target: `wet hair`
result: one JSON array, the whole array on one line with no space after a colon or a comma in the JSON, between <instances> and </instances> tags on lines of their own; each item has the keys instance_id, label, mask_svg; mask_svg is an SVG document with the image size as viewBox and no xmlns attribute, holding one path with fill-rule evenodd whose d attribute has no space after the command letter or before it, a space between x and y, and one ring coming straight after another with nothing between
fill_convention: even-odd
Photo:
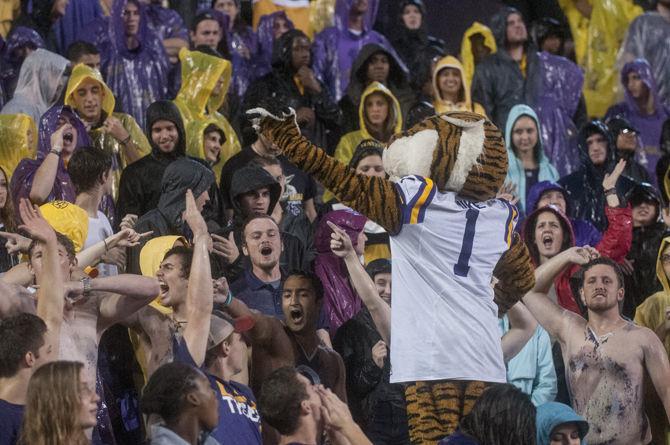
<instances>
[{"instance_id":1,"label":"wet hair","mask_svg":"<svg viewBox=\"0 0 670 445\"><path fill-rule=\"evenodd\" d=\"M263 381L258 401L261 417L281 434L286 435L294 433L297 429L301 413L301 403L309 398L304 385L298 378L298 373L295 368L287 366L274 371Z\"/></svg>"},{"instance_id":2,"label":"wet hair","mask_svg":"<svg viewBox=\"0 0 670 445\"><path fill-rule=\"evenodd\" d=\"M14 376L20 369L21 363L28 352L32 352L37 358L39 349L44 343L44 335L47 330L47 326L41 318L35 315L27 313L20 314L0 321L0 378L8 378Z\"/></svg>"},{"instance_id":3,"label":"wet hair","mask_svg":"<svg viewBox=\"0 0 670 445\"><path fill-rule=\"evenodd\" d=\"M268 219L272 221L277 227L279 232L280 240L282 239L281 232L279 226L275 220L270 215L264 214L252 214L247 217L243 222L241 226L241 230L240 233L243 245L245 245L245 239L244 235L247 227L251 222L257 219Z\"/></svg>"},{"instance_id":4,"label":"wet hair","mask_svg":"<svg viewBox=\"0 0 670 445\"><path fill-rule=\"evenodd\" d=\"M171 423L179 418L184 406L184 400L189 393L197 390L197 380L205 377L198 369L185 363L173 362L161 366L152 374L143 391L140 401L141 411L145 414L158 414L167 423Z\"/></svg>"},{"instance_id":5,"label":"wet hair","mask_svg":"<svg viewBox=\"0 0 670 445\"><path fill-rule=\"evenodd\" d=\"M614 271L617 277L619 289L624 287L624 279L623 275L619 266L616 262L611 259L607 257L599 257L582 266L579 272L579 289L583 289L586 272L596 265L606 265L611 267Z\"/></svg>"},{"instance_id":6,"label":"wet hair","mask_svg":"<svg viewBox=\"0 0 670 445\"><path fill-rule=\"evenodd\" d=\"M66 51L66 56L69 61L75 63L82 57L86 55L99 55L100 53L96 46L88 42L79 40L81 41L76 41L69 45Z\"/></svg>"},{"instance_id":7,"label":"wet hair","mask_svg":"<svg viewBox=\"0 0 670 445\"><path fill-rule=\"evenodd\" d=\"M268 166L274 166L276 165L281 166L281 162L275 157L269 157L257 156L248 164L252 166L257 166L261 168Z\"/></svg>"},{"instance_id":8,"label":"wet hair","mask_svg":"<svg viewBox=\"0 0 670 445\"><path fill-rule=\"evenodd\" d=\"M12 194L10 188L10 179L3 167L0 167L0 171L5 178L6 182L7 191L5 203L4 207L0 209L0 221L4 226L4 231L15 232L17 228L16 225L14 204Z\"/></svg>"},{"instance_id":9,"label":"wet hair","mask_svg":"<svg viewBox=\"0 0 670 445\"><path fill-rule=\"evenodd\" d=\"M163 258L163 261L170 256L175 255L179 257L181 261L182 276L188 278L190 274L190 272L193 256L193 249L190 247L178 245L171 248L166 252Z\"/></svg>"},{"instance_id":10,"label":"wet hair","mask_svg":"<svg viewBox=\"0 0 670 445\"><path fill-rule=\"evenodd\" d=\"M359 143L354 152L352 156L348 165L349 168L356 169L359 163L364 159L371 156L378 156L383 159L383 152L384 148L382 144L375 140L371 139L365 139Z\"/></svg>"},{"instance_id":11,"label":"wet hair","mask_svg":"<svg viewBox=\"0 0 670 445\"><path fill-rule=\"evenodd\" d=\"M103 177L112 167L112 159L111 155L100 150L90 147L82 147L74 152L67 166L67 170L74 186L77 194L91 190L96 185L98 181L103 181Z\"/></svg>"},{"instance_id":12,"label":"wet hair","mask_svg":"<svg viewBox=\"0 0 670 445\"><path fill-rule=\"evenodd\" d=\"M76 252L74 244L67 236L59 232L56 232L57 242L60 245L65 248L69 259L72 264L76 259ZM37 244L41 242L33 240L30 245L28 249L28 254L29 262L32 258L32 253Z\"/></svg>"},{"instance_id":13,"label":"wet hair","mask_svg":"<svg viewBox=\"0 0 670 445\"><path fill-rule=\"evenodd\" d=\"M291 270L286 276L282 284L286 282L289 278L294 277L304 278L309 281L315 295L316 301L318 301L323 298L324 294L324 288L322 283L319 277L315 274L311 272L302 270L296 270Z\"/></svg>"},{"instance_id":14,"label":"wet hair","mask_svg":"<svg viewBox=\"0 0 670 445\"><path fill-rule=\"evenodd\" d=\"M536 409L528 396L511 384L494 384L483 393L475 403L470 413L461 420L460 427L462 432L476 439L479 443L489 445L505 445L509 444L522 445L535 445L536 441L535 423Z\"/></svg>"},{"instance_id":15,"label":"wet hair","mask_svg":"<svg viewBox=\"0 0 670 445\"><path fill-rule=\"evenodd\" d=\"M210 124L204 129L203 134L206 135L210 133L216 132L220 135L221 139L221 144L224 145L226 141L226 136L223 130L218 126L214 124Z\"/></svg>"},{"instance_id":16,"label":"wet hair","mask_svg":"<svg viewBox=\"0 0 670 445\"><path fill-rule=\"evenodd\" d=\"M83 430L79 424L77 414L81 406L80 381L80 374L84 367L81 362L67 361L55 361L46 364L37 369L30 379L27 393L27 397L21 435L18 443L24 445L40 445L63 444L81 445L90 443L86 438Z\"/></svg>"}]
</instances>

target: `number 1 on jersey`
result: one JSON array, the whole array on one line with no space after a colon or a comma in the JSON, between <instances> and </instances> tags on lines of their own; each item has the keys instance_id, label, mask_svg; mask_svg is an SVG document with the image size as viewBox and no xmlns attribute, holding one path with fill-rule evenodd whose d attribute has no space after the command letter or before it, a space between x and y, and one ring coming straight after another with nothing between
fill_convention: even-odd
<instances>
[{"instance_id":1,"label":"number 1 on jersey","mask_svg":"<svg viewBox=\"0 0 670 445\"><path fill-rule=\"evenodd\" d=\"M472 252L473 243L474 239L476 222L479 214L479 210L471 208L466 211L466 222L461 251L459 255L458 262L454 265L453 270L455 275L463 277L467 277L470 268L469 266L469 262Z\"/></svg>"}]
</instances>

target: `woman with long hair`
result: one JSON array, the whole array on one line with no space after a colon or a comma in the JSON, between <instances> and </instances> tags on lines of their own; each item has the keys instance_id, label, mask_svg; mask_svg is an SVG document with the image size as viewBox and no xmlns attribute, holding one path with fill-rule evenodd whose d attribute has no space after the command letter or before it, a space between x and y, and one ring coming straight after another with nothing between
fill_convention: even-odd
<instances>
[{"instance_id":1,"label":"woman with long hair","mask_svg":"<svg viewBox=\"0 0 670 445\"><path fill-rule=\"evenodd\" d=\"M12 233L16 232L16 224L14 211L14 207L11 194L9 192L9 179L4 169L0 166L0 231L8 232ZM4 242L0 242L0 273L4 273L19 262L17 256L8 252Z\"/></svg>"},{"instance_id":2,"label":"woman with long hair","mask_svg":"<svg viewBox=\"0 0 670 445\"><path fill-rule=\"evenodd\" d=\"M19 441L20 445L81 445L90 443L86 436L85 431L96 426L99 397L95 390L95 382L88 381L82 362L56 361L41 366L32 376L29 383L23 425Z\"/></svg>"}]
</instances>

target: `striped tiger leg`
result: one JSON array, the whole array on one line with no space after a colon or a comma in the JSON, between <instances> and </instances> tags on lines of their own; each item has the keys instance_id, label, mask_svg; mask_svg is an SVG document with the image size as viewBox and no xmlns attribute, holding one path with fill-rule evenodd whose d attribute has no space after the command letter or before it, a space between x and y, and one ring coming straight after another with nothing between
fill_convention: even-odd
<instances>
[{"instance_id":1,"label":"striped tiger leg","mask_svg":"<svg viewBox=\"0 0 670 445\"><path fill-rule=\"evenodd\" d=\"M434 444L455 431L462 417L469 413L474 403L483 392L488 384L478 381L450 381L445 380L430 382L416 382L407 386L406 391L407 414L410 439L413 444Z\"/></svg>"}]
</instances>

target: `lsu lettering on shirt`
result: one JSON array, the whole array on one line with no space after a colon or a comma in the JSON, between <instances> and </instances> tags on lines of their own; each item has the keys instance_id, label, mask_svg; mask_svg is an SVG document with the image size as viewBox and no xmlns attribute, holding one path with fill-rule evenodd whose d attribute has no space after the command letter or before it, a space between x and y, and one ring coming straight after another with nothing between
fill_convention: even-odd
<instances>
[{"instance_id":1,"label":"lsu lettering on shirt","mask_svg":"<svg viewBox=\"0 0 670 445\"><path fill-rule=\"evenodd\" d=\"M224 381L210 374L207 374L210 384L219 397L219 425L211 434L221 445L236 444L256 445L262 443L261 430L261 421L255 398L250 388L242 384L231 381Z\"/></svg>"},{"instance_id":2,"label":"lsu lettering on shirt","mask_svg":"<svg viewBox=\"0 0 670 445\"><path fill-rule=\"evenodd\" d=\"M495 265L510 245L518 213L514 206L502 200L495 199L484 202L474 202L459 198L455 192L439 192L432 180L418 176L407 176L395 184L401 195L403 220L400 232L390 238L393 261L393 299L391 341L391 383L418 381L451 380L477 380L489 382L506 382L506 376L497 317L497 307L493 300L492 276Z\"/></svg>"}]
</instances>

